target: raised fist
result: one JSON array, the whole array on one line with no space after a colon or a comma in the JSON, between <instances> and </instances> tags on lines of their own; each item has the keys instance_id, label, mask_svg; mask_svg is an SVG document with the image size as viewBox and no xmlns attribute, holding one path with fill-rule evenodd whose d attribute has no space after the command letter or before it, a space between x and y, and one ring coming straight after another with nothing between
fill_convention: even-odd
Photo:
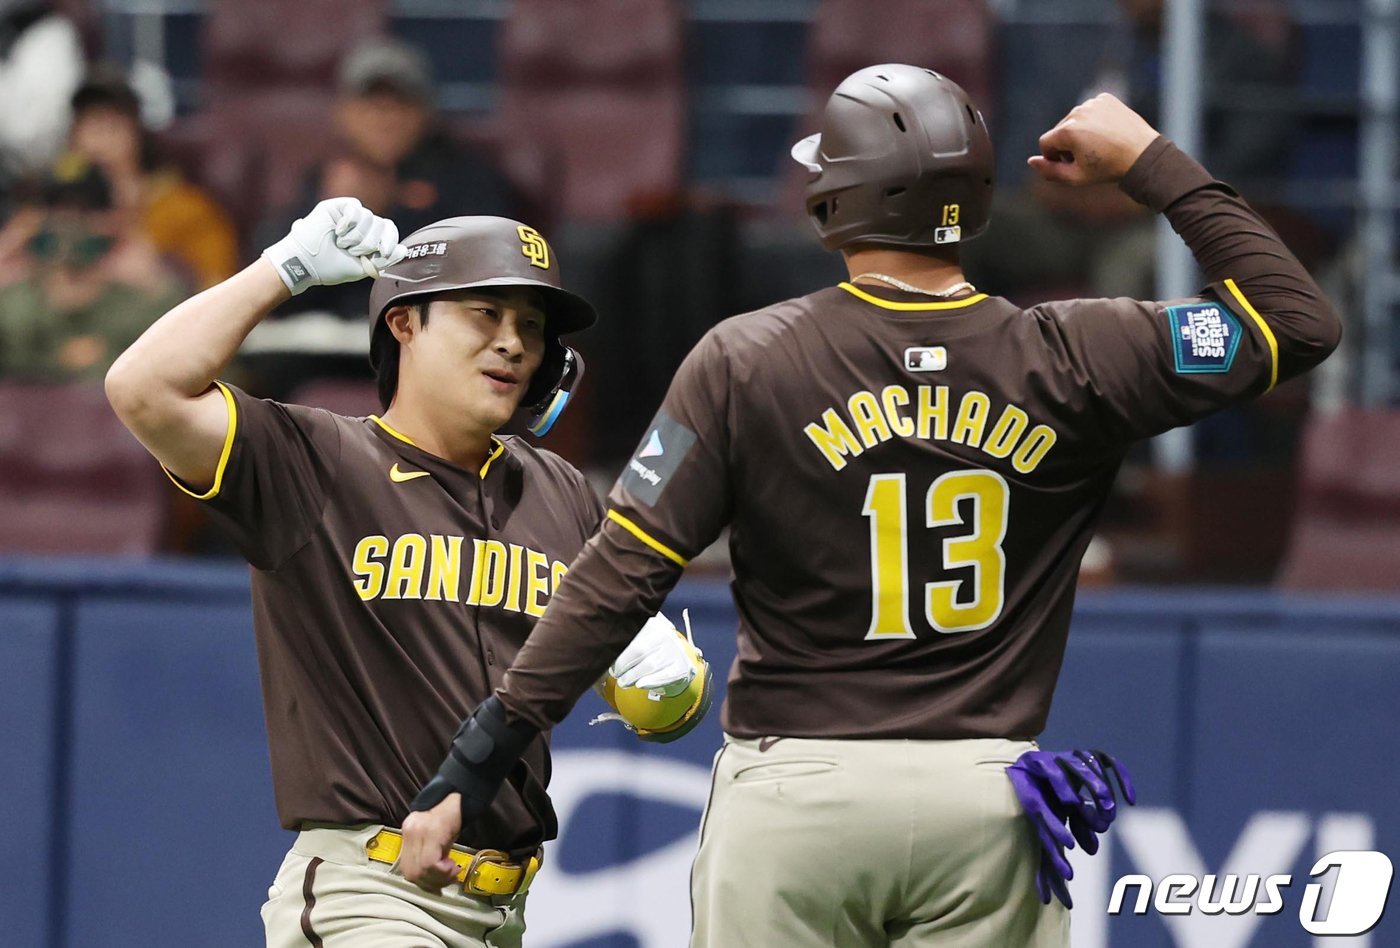
<instances>
[{"instance_id":1,"label":"raised fist","mask_svg":"<svg viewBox=\"0 0 1400 948\"><path fill-rule=\"evenodd\" d=\"M1077 106L1038 140L1042 154L1028 159L1028 163L1047 180L1073 185L1082 185L1119 181L1137 159L1158 136L1158 132L1140 116L1116 97L1104 92Z\"/></svg>"},{"instance_id":2,"label":"raised fist","mask_svg":"<svg viewBox=\"0 0 1400 948\"><path fill-rule=\"evenodd\" d=\"M295 222L286 236L263 252L294 296L311 286L347 283L367 276L377 277L381 271L402 259L405 250L398 242L398 229L392 221L376 216L352 197L339 197L321 201L305 216Z\"/></svg>"}]
</instances>

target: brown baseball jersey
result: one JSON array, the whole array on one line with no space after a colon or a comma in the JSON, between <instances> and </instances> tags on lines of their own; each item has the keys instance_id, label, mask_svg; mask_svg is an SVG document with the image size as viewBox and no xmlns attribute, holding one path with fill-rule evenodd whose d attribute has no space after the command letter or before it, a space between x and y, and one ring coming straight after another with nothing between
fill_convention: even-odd
<instances>
[{"instance_id":1,"label":"brown baseball jersey","mask_svg":"<svg viewBox=\"0 0 1400 948\"><path fill-rule=\"evenodd\" d=\"M722 721L731 735L855 738L1030 738L1044 727L1065 646L1079 564L1128 444L1260 393L1319 362L1337 343L1339 322L1302 266L1237 195L1164 139L1156 140L1121 183L1127 193L1167 215L1211 281L1199 297L1159 303L1123 299L1058 301L1026 309L981 293L950 301L878 286L844 284L726 321L707 334L680 367L666 400L610 496L607 523L580 558L499 693L512 712L544 727L559 718L673 585L684 565L729 526L740 640Z\"/></svg>"},{"instance_id":2,"label":"brown baseball jersey","mask_svg":"<svg viewBox=\"0 0 1400 948\"><path fill-rule=\"evenodd\" d=\"M513 438L499 437L481 470L466 470L419 448L377 418L347 418L319 409L257 399L221 384L231 413L228 437L212 489L200 496L251 563L254 620L277 805L282 824L291 830L308 823L401 825L419 788L432 777L460 721L492 692L546 607L565 570L599 522L603 508L578 471L558 457ZM556 835L557 823L545 790L550 775L546 736L534 741L486 816L462 829L463 844L521 853Z\"/></svg>"}]
</instances>

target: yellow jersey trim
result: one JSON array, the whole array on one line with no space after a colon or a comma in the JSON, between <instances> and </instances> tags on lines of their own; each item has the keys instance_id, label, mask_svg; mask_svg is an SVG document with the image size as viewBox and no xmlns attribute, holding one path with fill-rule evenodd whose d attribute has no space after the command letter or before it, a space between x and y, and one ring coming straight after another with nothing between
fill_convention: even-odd
<instances>
[{"instance_id":1,"label":"yellow jersey trim","mask_svg":"<svg viewBox=\"0 0 1400 948\"><path fill-rule=\"evenodd\" d=\"M1277 384L1279 359L1277 339L1269 326L1244 295L1233 279L1226 278L1223 283L1257 325L1265 338L1270 352L1271 360L1271 368L1269 384L1265 391L1269 391Z\"/></svg>"},{"instance_id":2,"label":"yellow jersey trim","mask_svg":"<svg viewBox=\"0 0 1400 948\"><path fill-rule=\"evenodd\" d=\"M377 415L370 415L371 420L377 424L390 435L412 446L417 447L416 443L412 439L390 426Z\"/></svg>"},{"instance_id":3,"label":"yellow jersey trim","mask_svg":"<svg viewBox=\"0 0 1400 948\"><path fill-rule=\"evenodd\" d=\"M491 441L495 446L494 450L490 453L480 469L479 474L480 478L484 479L492 462L498 458L503 452L505 448L504 443L492 436Z\"/></svg>"},{"instance_id":4,"label":"yellow jersey trim","mask_svg":"<svg viewBox=\"0 0 1400 948\"><path fill-rule=\"evenodd\" d=\"M236 401L230 389L220 381L214 382L223 395L227 406L228 416L227 430L211 488L207 492L197 493L186 486L162 464L161 469L179 490L198 500L209 500L218 495L236 435L237 421Z\"/></svg>"},{"instance_id":5,"label":"yellow jersey trim","mask_svg":"<svg viewBox=\"0 0 1400 948\"><path fill-rule=\"evenodd\" d=\"M897 302L886 300L866 292L849 282L840 282L839 287L859 298L882 308L897 311L933 311L959 309L972 305L986 299L988 294L978 293L965 299L940 302L917 303Z\"/></svg>"},{"instance_id":6,"label":"yellow jersey trim","mask_svg":"<svg viewBox=\"0 0 1400 948\"><path fill-rule=\"evenodd\" d=\"M419 447L411 438L392 427L377 415L370 415L369 418L389 434L399 440L414 447ZM479 471L479 476L484 479L491 464L501 455L505 448L504 443L492 436L490 440L495 447L489 454Z\"/></svg>"},{"instance_id":7,"label":"yellow jersey trim","mask_svg":"<svg viewBox=\"0 0 1400 948\"><path fill-rule=\"evenodd\" d=\"M687 566L689 561L671 548L657 540L628 518L614 510L608 509L607 517L618 524L650 548L683 567Z\"/></svg>"}]
</instances>

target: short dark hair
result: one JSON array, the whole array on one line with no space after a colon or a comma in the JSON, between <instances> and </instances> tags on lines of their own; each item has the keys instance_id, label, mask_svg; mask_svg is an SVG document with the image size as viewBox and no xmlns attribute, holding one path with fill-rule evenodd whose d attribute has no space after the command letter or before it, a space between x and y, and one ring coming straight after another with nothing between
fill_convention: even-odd
<instances>
[{"instance_id":1,"label":"short dark hair","mask_svg":"<svg viewBox=\"0 0 1400 948\"><path fill-rule=\"evenodd\" d=\"M82 83L73 94L69 102L74 123L86 113L100 109L112 110L130 120L135 127L138 141L140 167L147 172L155 170L160 164L161 158L154 135L143 124L141 114L141 100L119 68L109 64L97 64L91 68Z\"/></svg>"},{"instance_id":2,"label":"short dark hair","mask_svg":"<svg viewBox=\"0 0 1400 948\"><path fill-rule=\"evenodd\" d=\"M372 331L370 360L376 375L377 391L382 410L387 411L396 393L399 371L400 346L393 336L384 317L386 313L381 313ZM420 326L426 326L428 321L431 298L402 301L393 305L404 305L411 309L416 308L420 318Z\"/></svg>"},{"instance_id":3,"label":"short dark hair","mask_svg":"<svg viewBox=\"0 0 1400 948\"><path fill-rule=\"evenodd\" d=\"M139 122L141 110L140 100L120 70L112 65L100 64L93 67L73 94L70 101L71 111L76 116L93 108L108 108L119 112Z\"/></svg>"}]
</instances>

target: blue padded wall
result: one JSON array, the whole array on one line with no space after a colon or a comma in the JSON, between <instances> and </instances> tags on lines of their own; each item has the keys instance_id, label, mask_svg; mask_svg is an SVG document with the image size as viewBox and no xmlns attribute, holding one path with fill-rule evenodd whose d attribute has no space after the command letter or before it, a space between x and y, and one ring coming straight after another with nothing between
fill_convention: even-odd
<instances>
[{"instance_id":1,"label":"blue padded wall","mask_svg":"<svg viewBox=\"0 0 1400 948\"><path fill-rule=\"evenodd\" d=\"M52 858L50 843L54 820L53 795L57 788L56 751L59 741L59 711L56 699L59 682L60 615L56 603L21 594L13 597L0 597L0 761L0 798L6 818L3 834L5 852L11 854L12 870L0 891L0 931L16 945L43 945L49 933Z\"/></svg>"},{"instance_id":2,"label":"blue padded wall","mask_svg":"<svg viewBox=\"0 0 1400 948\"><path fill-rule=\"evenodd\" d=\"M1392 812L1400 770L1400 600L1304 598L1261 592L1128 590L1082 595L1043 747L1102 746L1123 757L1136 778L1142 805L1124 815L1096 859L1077 862L1074 948L1309 948L1297 914L1313 860L1326 851L1359 847L1400 855L1400 822ZM259 905L292 836L276 824L244 568L171 564L0 563L0 744L7 847L25 860L0 895L0 928L6 948L260 944ZM720 682L715 710L696 732L674 745L640 745L617 724L588 725L606 706L591 694L556 732L554 793L562 827L530 899L531 948L667 948L684 942L689 925L688 873L713 755L720 744L719 702L735 650L736 616L725 583L699 579L682 582L665 607L672 620L688 605L698 639ZM1270 919L1105 915L1113 880L1125 874L1193 871L1290 872L1284 911ZM1400 922L1385 918L1370 936L1369 948L1400 945Z\"/></svg>"}]
</instances>

